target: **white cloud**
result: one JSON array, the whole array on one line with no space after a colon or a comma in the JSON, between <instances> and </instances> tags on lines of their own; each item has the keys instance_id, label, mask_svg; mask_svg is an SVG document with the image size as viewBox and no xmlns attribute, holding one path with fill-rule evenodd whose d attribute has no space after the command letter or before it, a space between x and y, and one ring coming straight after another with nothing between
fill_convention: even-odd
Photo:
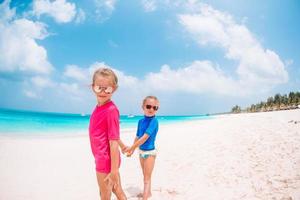
<instances>
[{"instance_id":1,"label":"white cloud","mask_svg":"<svg viewBox=\"0 0 300 200\"><path fill-rule=\"evenodd\" d=\"M77 12L77 13L75 21L77 23L83 23L81 22L85 21L86 17L86 15L84 11L80 8L79 8Z\"/></svg>"},{"instance_id":2,"label":"white cloud","mask_svg":"<svg viewBox=\"0 0 300 200\"><path fill-rule=\"evenodd\" d=\"M75 65L67 65L64 73L64 76L72 78L79 81L86 81L88 76L87 72L88 71Z\"/></svg>"},{"instance_id":3,"label":"white cloud","mask_svg":"<svg viewBox=\"0 0 300 200\"><path fill-rule=\"evenodd\" d=\"M236 85L234 80L224 74L218 67L213 65L210 61L194 61L192 64L186 67L173 70L167 65L163 65L159 73L151 73L146 76L145 81L145 86L151 88L151 90L158 90L191 93L195 94L208 93L214 92L213 93L229 95L234 90L238 89Z\"/></svg>"},{"instance_id":4,"label":"white cloud","mask_svg":"<svg viewBox=\"0 0 300 200\"><path fill-rule=\"evenodd\" d=\"M277 84L285 83L288 79L288 74L283 63L278 55L272 50L263 48L262 46L245 25L236 23L231 15L214 9L212 7L205 4L200 4L200 12L196 14L189 14L179 15L178 17L181 24L192 36L200 45L214 45L225 50L225 54L226 58L237 61L239 63L237 67L236 72L239 78L240 79L236 82L246 89L252 90L253 93L255 89L263 88L261 89L267 89Z\"/></svg>"},{"instance_id":5,"label":"white cloud","mask_svg":"<svg viewBox=\"0 0 300 200\"><path fill-rule=\"evenodd\" d=\"M45 48L37 43L38 40L42 40L48 37L47 27L44 23L36 22L23 18L19 18L16 16L15 9L10 9L9 6L10 1L6 1L0 5L0 72L8 73L22 78L23 82L19 83L23 93L26 97L36 99L41 99L42 97L41 93L43 88L52 87L56 84L50 80L48 76L54 69L51 63L48 61L47 52Z\"/></svg>"},{"instance_id":6,"label":"white cloud","mask_svg":"<svg viewBox=\"0 0 300 200\"><path fill-rule=\"evenodd\" d=\"M137 78L133 76L126 75L126 74L118 70L114 69L115 72L118 77L119 81L120 88L121 87L125 87L129 88L138 84L139 81L138 78Z\"/></svg>"},{"instance_id":7,"label":"white cloud","mask_svg":"<svg viewBox=\"0 0 300 200\"><path fill-rule=\"evenodd\" d=\"M47 95L50 90L54 89L57 84L47 77L38 75L30 77L24 77L24 81L22 83L18 83L21 85L19 86L23 88L23 93L26 97L34 99L42 99Z\"/></svg>"},{"instance_id":8,"label":"white cloud","mask_svg":"<svg viewBox=\"0 0 300 200\"><path fill-rule=\"evenodd\" d=\"M95 8L96 6L95 13L97 21L102 22L108 19L111 15L114 10L115 10L116 0L94 0Z\"/></svg>"},{"instance_id":9,"label":"white cloud","mask_svg":"<svg viewBox=\"0 0 300 200\"><path fill-rule=\"evenodd\" d=\"M142 0L142 5L145 11L148 12L152 12L156 10L157 8L156 2L157 3L155 0Z\"/></svg>"},{"instance_id":10,"label":"white cloud","mask_svg":"<svg viewBox=\"0 0 300 200\"><path fill-rule=\"evenodd\" d=\"M197 5L200 9L200 13L193 14L179 15L179 21L200 45L213 45L221 48L225 50L225 58L238 61L235 76L225 73L224 69L210 61L194 61L189 65L177 69L173 69L167 65L162 66L160 72L149 73L143 78L127 75L123 72L113 68L119 79L120 88L122 93L122 88L130 88L132 94L138 91L146 93L151 91L176 92L182 92L194 94L212 94L236 96L245 95L251 93L264 91L269 89L273 86L287 81L287 73L284 65L280 58L274 51L264 48L248 29L245 25L241 25L236 23L231 15L221 12L197 1L188 1L191 10L193 5ZM107 65L103 62L96 62L90 66L87 70L76 70L84 75L78 75L78 77L91 77L94 71L100 67L112 67Z\"/></svg>"},{"instance_id":11,"label":"white cloud","mask_svg":"<svg viewBox=\"0 0 300 200\"><path fill-rule=\"evenodd\" d=\"M220 94L237 94L235 91L242 88L240 95L269 90L276 85L284 83L288 81L288 74L286 70L286 66L277 53L272 50L263 47L261 43L254 36L244 23L249 19L243 18L242 23L238 24L230 14L217 10L206 4L201 3L199 0L189 0L185 1L179 0L169 1L171 0L160 1L160 4L187 11L187 14L178 15L178 21L199 45L210 45L218 48L222 48L225 52L225 58L232 60L237 61L238 65L236 66L235 75L225 75L225 69L221 69L212 65L209 61L195 61L189 66L174 70L167 66L163 66L159 73L152 73L146 76L145 84L150 87L152 82L160 84L161 89L172 90L183 90L180 86L174 87L174 83L181 83L185 90L194 93L210 92ZM141 2L149 6L153 3L156 9L159 3L154 0L145 0ZM188 71L192 71L191 76L194 84L187 83L188 78L184 78ZM196 80L197 78L204 80Z\"/></svg>"},{"instance_id":12,"label":"white cloud","mask_svg":"<svg viewBox=\"0 0 300 200\"><path fill-rule=\"evenodd\" d=\"M125 74L124 72L107 65L103 62L96 62L86 69L77 67L68 68L63 75L70 77L72 76L78 82L82 81L82 77L88 77L92 79L93 72L99 68L107 67L113 69L117 76L119 81L119 86L121 90L130 88L130 92L126 94L134 93L138 91L147 93L152 91L177 92L183 92L195 94L209 93L213 93L229 95L236 95L230 92L240 89L235 80L223 73L220 68L209 61L195 61L188 66L177 69L171 69L171 67L167 65L163 65L158 73L151 72L144 77L137 77ZM65 73L67 72L76 71L73 73Z\"/></svg>"},{"instance_id":13,"label":"white cloud","mask_svg":"<svg viewBox=\"0 0 300 200\"><path fill-rule=\"evenodd\" d=\"M71 83L59 83L63 88L66 92L79 95L84 94L77 88L80 86L88 87L92 82L92 77L95 71L100 68L111 68L116 74L118 78L118 83L120 88L132 88L130 89L137 88L137 86L139 81L137 77L127 75L123 72L112 67L108 65L103 62L96 62L92 64L87 68L85 68L79 67L75 65L67 65L63 74L63 77L71 78Z\"/></svg>"},{"instance_id":14,"label":"white cloud","mask_svg":"<svg viewBox=\"0 0 300 200\"><path fill-rule=\"evenodd\" d=\"M130 87L136 85L138 81L139 80L135 77L124 74L123 72L116 69L108 65L107 65L103 62L96 62L89 67L89 73L91 78L93 74L98 68L109 68L113 69L116 74L118 78L119 86L122 87Z\"/></svg>"},{"instance_id":15,"label":"white cloud","mask_svg":"<svg viewBox=\"0 0 300 200\"><path fill-rule=\"evenodd\" d=\"M0 22L3 23L7 23L5 22L12 20L15 15L15 9L11 9L9 8L10 0L6 0L1 4L0 5Z\"/></svg>"},{"instance_id":16,"label":"white cloud","mask_svg":"<svg viewBox=\"0 0 300 200\"><path fill-rule=\"evenodd\" d=\"M34 86L36 86L36 87L41 89L44 88L49 87L53 87L55 85L49 78L40 76L35 76L30 79Z\"/></svg>"},{"instance_id":17,"label":"white cloud","mask_svg":"<svg viewBox=\"0 0 300 200\"><path fill-rule=\"evenodd\" d=\"M199 8L201 0L158 0L142 0L142 2L141 2L145 10L146 11L150 12L152 11L156 11L158 7L160 7L164 9L171 9L173 10L174 8L180 10L178 11L183 11L194 12L199 10Z\"/></svg>"},{"instance_id":18,"label":"white cloud","mask_svg":"<svg viewBox=\"0 0 300 200\"><path fill-rule=\"evenodd\" d=\"M63 75L65 77L73 79L71 80L77 83L81 83L88 84L92 82L92 76L94 72L95 71L99 68L112 68L103 62L95 62L87 68L80 67L76 65L67 65L65 68Z\"/></svg>"},{"instance_id":19,"label":"white cloud","mask_svg":"<svg viewBox=\"0 0 300 200\"><path fill-rule=\"evenodd\" d=\"M116 0L105 0L104 3L104 4L108 9L113 10L115 9Z\"/></svg>"},{"instance_id":20,"label":"white cloud","mask_svg":"<svg viewBox=\"0 0 300 200\"><path fill-rule=\"evenodd\" d=\"M61 90L61 94L67 95L68 96L72 99L76 101L81 101L91 94L90 85L92 82L92 77L94 72L99 68L112 68L117 74L118 78L123 81L122 82L123 86L129 83L127 76L125 76L122 72L118 72L118 70L113 69L111 66L107 65L103 62L95 62L88 67L86 68L80 67L76 65L67 65L63 74L62 78L72 78L66 82L59 82L58 85Z\"/></svg>"},{"instance_id":21,"label":"white cloud","mask_svg":"<svg viewBox=\"0 0 300 200\"><path fill-rule=\"evenodd\" d=\"M23 93L24 93L26 97L34 99L39 99L39 97L35 92L28 90L24 90Z\"/></svg>"},{"instance_id":22,"label":"white cloud","mask_svg":"<svg viewBox=\"0 0 300 200\"><path fill-rule=\"evenodd\" d=\"M89 74L91 75L99 68L112 68L108 65L107 65L103 62L96 62L91 65L90 66L88 70L89 70Z\"/></svg>"},{"instance_id":23,"label":"white cloud","mask_svg":"<svg viewBox=\"0 0 300 200\"><path fill-rule=\"evenodd\" d=\"M59 23L67 23L73 20L76 14L76 5L73 3L68 2L64 0L56 0L52 1L48 0L34 0L33 5L33 11L35 15L39 16L44 14L53 17L56 22ZM80 16L81 18L84 16Z\"/></svg>"},{"instance_id":24,"label":"white cloud","mask_svg":"<svg viewBox=\"0 0 300 200\"><path fill-rule=\"evenodd\" d=\"M92 75L94 72L96 70L101 67L110 67L103 62L95 62L95 63L91 65L87 68L80 67L76 65L67 65L63 74L66 77L71 78L79 83L81 83L90 84L92 81Z\"/></svg>"},{"instance_id":25,"label":"white cloud","mask_svg":"<svg viewBox=\"0 0 300 200\"><path fill-rule=\"evenodd\" d=\"M139 93L148 94L146 93L161 92L177 92L195 94L201 94L206 93L210 94L229 95L233 96L240 95L244 95L245 92L236 93L235 91L241 91L241 84L238 84L238 81L227 75L216 65L209 61L195 61L189 65L177 69L173 69L167 65L163 65L160 71L156 73L153 72L149 73L144 77L137 77L125 74L124 72L114 68L102 62L95 62L87 68L82 68L72 65L67 66L63 76L73 79L75 85L66 84L62 85L65 91L80 94L78 89L76 86L90 81L91 83L94 71L104 67L113 69L117 76L119 81L119 86L121 94L126 94L130 96L134 94L135 96Z\"/></svg>"},{"instance_id":26,"label":"white cloud","mask_svg":"<svg viewBox=\"0 0 300 200\"><path fill-rule=\"evenodd\" d=\"M219 94L234 94L237 88L243 88L241 95L248 93L254 93L258 91L263 91L271 89L275 85L284 83L288 81L288 74L285 68L286 66L279 56L272 50L263 47L251 32L244 24L248 18L242 18L243 23L238 24L230 14L217 10L206 4L201 3L199 0L189 0L185 1L181 0L166 0L159 3L167 6L184 10L187 14L178 15L178 21L199 45L210 45L224 50L226 59L237 61L238 65L236 66L235 75L225 76L224 73L225 69L221 69L214 66L206 61L195 61L189 66L174 70L167 66L164 66L159 73L152 73L147 76L145 84L151 86L150 82L160 83L162 88L173 88L174 83L172 81L180 83L185 87L185 91L189 91L193 93L200 93L207 91ZM208 81L192 81L196 84L189 84L183 76L190 70L194 72L190 75L196 75L200 78L204 75ZM157 8L159 2L147 0L143 3L154 2ZM177 86L175 90L182 90Z\"/></svg>"},{"instance_id":27,"label":"white cloud","mask_svg":"<svg viewBox=\"0 0 300 200\"><path fill-rule=\"evenodd\" d=\"M49 61L48 61L46 49L38 44L37 44L36 40L41 40L47 37L48 35L45 24L31 21L26 19L18 19L16 20L12 20L0 21L0 71L5 71L12 72L16 71L36 73L49 74L53 69L53 67Z\"/></svg>"},{"instance_id":28,"label":"white cloud","mask_svg":"<svg viewBox=\"0 0 300 200\"><path fill-rule=\"evenodd\" d=\"M69 84L70 83L63 83L63 82L59 84L59 88L60 88L68 93L75 95L80 95L81 91L80 92L79 85L77 83L73 83Z\"/></svg>"}]
</instances>

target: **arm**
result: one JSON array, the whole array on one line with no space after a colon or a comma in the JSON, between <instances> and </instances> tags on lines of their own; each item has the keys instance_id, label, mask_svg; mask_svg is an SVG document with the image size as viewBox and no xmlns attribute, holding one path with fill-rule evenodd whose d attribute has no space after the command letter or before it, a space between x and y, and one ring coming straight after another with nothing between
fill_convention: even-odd
<instances>
[{"instance_id":1,"label":"arm","mask_svg":"<svg viewBox=\"0 0 300 200\"><path fill-rule=\"evenodd\" d=\"M109 114L107 116L107 135L109 142L110 152L111 166L111 170L110 172L105 179L107 179L112 182L113 187L116 188L118 185L120 181L119 180L119 167L120 159L119 150L120 130L119 123L120 125L119 118L119 112L117 108L112 106L109 110Z\"/></svg>"},{"instance_id":2,"label":"arm","mask_svg":"<svg viewBox=\"0 0 300 200\"><path fill-rule=\"evenodd\" d=\"M136 136L134 143L131 148L135 149L144 143L149 137L149 135L145 133L144 134L141 138L138 139Z\"/></svg>"},{"instance_id":3,"label":"arm","mask_svg":"<svg viewBox=\"0 0 300 200\"><path fill-rule=\"evenodd\" d=\"M145 133L144 133L142 137L140 138L136 137L132 146L129 148L127 156L131 156L134 152L136 148L143 144L149 137L149 135Z\"/></svg>"},{"instance_id":4,"label":"arm","mask_svg":"<svg viewBox=\"0 0 300 200\"><path fill-rule=\"evenodd\" d=\"M108 176L112 182L115 188L118 185L119 181L119 174L118 176L119 170L119 157L118 144L119 146L118 140L110 140L109 142L110 146L111 164L111 171L109 175Z\"/></svg>"},{"instance_id":5,"label":"arm","mask_svg":"<svg viewBox=\"0 0 300 200\"><path fill-rule=\"evenodd\" d=\"M118 142L117 140L111 140L109 141L110 145L110 149L111 161L111 172L118 172L119 160Z\"/></svg>"},{"instance_id":6,"label":"arm","mask_svg":"<svg viewBox=\"0 0 300 200\"><path fill-rule=\"evenodd\" d=\"M124 154L129 147L124 144L120 138L118 141L119 148L120 147L123 154Z\"/></svg>"}]
</instances>

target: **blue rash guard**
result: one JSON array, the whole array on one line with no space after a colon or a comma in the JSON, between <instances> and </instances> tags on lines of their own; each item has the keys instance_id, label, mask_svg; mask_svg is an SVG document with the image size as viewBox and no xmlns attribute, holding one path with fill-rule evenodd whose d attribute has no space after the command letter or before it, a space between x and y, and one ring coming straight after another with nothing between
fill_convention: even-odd
<instances>
[{"instance_id":1,"label":"blue rash guard","mask_svg":"<svg viewBox=\"0 0 300 200\"><path fill-rule=\"evenodd\" d=\"M143 117L145 118L140 119L138 123L138 127L136 135L139 139L140 138L145 134L149 135L149 137L139 148L144 151L154 150L155 148L155 141L158 130L158 121L156 117L154 116L150 117L146 116Z\"/></svg>"}]
</instances>

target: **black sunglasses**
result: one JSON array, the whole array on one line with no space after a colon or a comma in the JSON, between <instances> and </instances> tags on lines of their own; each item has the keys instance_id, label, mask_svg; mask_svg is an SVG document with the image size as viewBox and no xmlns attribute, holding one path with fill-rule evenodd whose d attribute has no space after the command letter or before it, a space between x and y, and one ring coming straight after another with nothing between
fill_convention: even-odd
<instances>
[{"instance_id":1,"label":"black sunglasses","mask_svg":"<svg viewBox=\"0 0 300 200\"><path fill-rule=\"evenodd\" d=\"M153 108L153 110L157 111L158 110L158 106L156 106L146 105L146 107L145 105L146 109L150 109Z\"/></svg>"}]
</instances>

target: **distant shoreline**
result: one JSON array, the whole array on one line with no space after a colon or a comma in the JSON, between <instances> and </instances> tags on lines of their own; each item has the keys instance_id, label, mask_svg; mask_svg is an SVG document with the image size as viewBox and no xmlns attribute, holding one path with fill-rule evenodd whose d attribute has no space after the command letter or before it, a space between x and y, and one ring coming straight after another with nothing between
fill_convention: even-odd
<instances>
[{"instance_id":1,"label":"distant shoreline","mask_svg":"<svg viewBox=\"0 0 300 200\"><path fill-rule=\"evenodd\" d=\"M44 114L55 115L67 115L83 117L88 117L92 114L90 113L78 113L60 112L45 111L35 110L20 109L10 108L6 108L0 107L0 112L1 110L4 111L21 112L30 113ZM219 113L210 113L200 114L182 115L175 114L177 115L158 115L156 116L163 117L176 116L185 117L202 116L212 115L216 115L225 113L229 113L227 112L221 112ZM144 115L140 114L134 114L131 113L127 114L121 114L121 116L125 116L132 117L132 116L141 117Z\"/></svg>"},{"instance_id":2,"label":"distant shoreline","mask_svg":"<svg viewBox=\"0 0 300 200\"><path fill-rule=\"evenodd\" d=\"M80 135L88 131L89 121L90 116L86 115L73 114L55 113L42 112L28 111L5 109L0 109L0 135L19 135L19 136L36 135ZM157 117L161 125L170 124L186 121L200 120L207 119L214 117L209 115L175 116L165 116L159 115ZM136 115L127 116L122 114L120 117L120 128L125 132L129 129L135 129L139 120L144 116Z\"/></svg>"}]
</instances>

